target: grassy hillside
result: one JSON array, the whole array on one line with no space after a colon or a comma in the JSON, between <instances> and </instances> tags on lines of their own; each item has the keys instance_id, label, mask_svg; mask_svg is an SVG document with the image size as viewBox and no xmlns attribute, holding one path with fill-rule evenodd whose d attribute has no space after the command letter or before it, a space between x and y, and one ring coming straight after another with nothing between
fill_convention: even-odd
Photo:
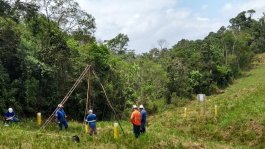
<instances>
[{"instance_id":1,"label":"grassy hillside","mask_svg":"<svg viewBox=\"0 0 265 149\"><path fill-rule=\"evenodd\" d=\"M202 114L201 109L195 100L187 104L187 117L184 117L184 107L177 108L172 105L166 106L157 114L153 116L149 116L147 130L147 134L143 135L138 139L134 139L132 132L132 128L129 122L123 120L122 125L126 135L121 135L117 141L113 139L113 126L112 122L98 122L98 135L94 137L89 137L82 128L82 124L74 122L70 122L70 128L66 131L58 131L57 125L53 124L48 128L44 130L40 130L33 121L25 121L7 127L3 125L0 126L0 148L65 148L265 148L265 65L263 61L264 55L260 55L261 59L256 65L256 68L243 74L242 78L235 80L234 84L229 87L221 94L213 96L207 97L207 109L205 115ZM76 143L71 140L72 135L78 135L81 139L81 143ZM214 111L215 104L218 108L218 114L215 118Z\"/></svg>"},{"instance_id":2,"label":"grassy hillside","mask_svg":"<svg viewBox=\"0 0 265 149\"><path fill-rule=\"evenodd\" d=\"M234 81L234 84L229 87L221 94L208 97L206 106L207 108L205 115L198 113L202 110L199 106L197 102L193 101L187 106L187 118L184 118L184 108L173 109L161 114L162 119L158 120L164 125L173 129L175 129L184 135L192 138L196 141L202 141L203 145L205 142L214 141L221 143L228 144L232 147L240 148L243 147L247 147L265 148L265 76L265 70L264 55L259 55L258 61L255 64L255 68L248 72L244 73L240 79ZM216 104L218 108L218 114L215 118L214 111L214 107Z\"/></svg>"}]
</instances>

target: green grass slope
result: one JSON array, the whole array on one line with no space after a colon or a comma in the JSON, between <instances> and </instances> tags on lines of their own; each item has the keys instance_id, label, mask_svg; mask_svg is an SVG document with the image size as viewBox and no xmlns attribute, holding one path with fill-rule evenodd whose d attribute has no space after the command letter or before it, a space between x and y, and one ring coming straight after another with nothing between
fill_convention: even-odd
<instances>
[{"instance_id":1,"label":"green grass slope","mask_svg":"<svg viewBox=\"0 0 265 149\"><path fill-rule=\"evenodd\" d=\"M75 122L69 122L69 129L66 131L59 131L58 126L54 123L44 130L40 130L36 123L31 121L26 121L6 127L2 123L0 126L0 149L11 148L23 148L27 149L50 148L101 148L148 148L154 149L167 148L265 148L265 63L261 61L264 55L260 55L260 60L255 69L245 73L241 78L237 80L221 94L213 96L207 97L206 113L202 115L202 106L195 101L191 101L186 105L187 111L187 117L184 117L184 107L176 107L172 105L167 105L162 108L158 114L148 117L147 133L136 139L133 137L131 124L127 121L121 122L126 135L122 135L120 129L120 135L118 141L113 138L113 122L97 122L98 131L98 135L93 137L84 134L83 125ZM71 140L72 135L78 135L81 139L81 143L76 143ZM218 108L218 113L215 117L214 110L216 104Z\"/></svg>"},{"instance_id":2,"label":"green grass slope","mask_svg":"<svg viewBox=\"0 0 265 149\"><path fill-rule=\"evenodd\" d=\"M245 72L241 78L234 81L234 84L229 87L221 94L207 97L206 108L206 112L204 116L202 112L203 105L193 101L187 105L187 118L184 117L184 107L182 108L172 109L164 113L160 114L161 119L159 120L164 126L169 127L180 132L178 133L191 138L195 141L198 141L204 144L208 142L216 142L230 145L226 147L219 146L214 148L265 148L265 65L264 61L265 55L259 55L258 61L255 64L255 68L248 72ZM217 105L217 116L215 116L215 105Z\"/></svg>"}]
</instances>

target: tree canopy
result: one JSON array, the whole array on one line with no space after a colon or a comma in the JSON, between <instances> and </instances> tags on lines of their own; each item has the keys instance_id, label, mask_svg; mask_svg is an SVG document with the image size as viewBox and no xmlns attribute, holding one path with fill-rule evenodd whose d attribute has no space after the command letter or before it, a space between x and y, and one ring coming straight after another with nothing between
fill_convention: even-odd
<instances>
[{"instance_id":1,"label":"tree canopy","mask_svg":"<svg viewBox=\"0 0 265 149\"><path fill-rule=\"evenodd\" d=\"M115 37L102 43L98 42L94 34L96 30L95 18L80 8L78 3L73 0L34 0L27 2L16 0L7 1L0 0L0 108L2 112L8 107L14 107L19 114L30 118L38 111L48 114L54 109L74 83L87 64L92 65L106 89L109 98L121 117L127 116L132 104L145 104L150 113L156 112L160 100L169 104L173 101L185 98L191 99L195 94L204 93L208 95L217 93L232 83L234 79L240 76L242 71L251 68L251 63L255 54L264 52L265 38L265 13L258 20L252 18L254 10L241 11L235 18L230 19L230 26L222 27L216 32L210 32L203 40L190 40L182 39L172 47L168 47L166 40L162 39L158 41L158 47L152 49L148 52L138 55L128 48L129 38L126 34L120 33ZM93 110L98 113L99 119L112 119L112 114L97 79L92 76L91 81L91 92L90 97L93 103ZM65 106L71 116L82 120L86 96L86 79L84 79Z\"/></svg>"}]
</instances>

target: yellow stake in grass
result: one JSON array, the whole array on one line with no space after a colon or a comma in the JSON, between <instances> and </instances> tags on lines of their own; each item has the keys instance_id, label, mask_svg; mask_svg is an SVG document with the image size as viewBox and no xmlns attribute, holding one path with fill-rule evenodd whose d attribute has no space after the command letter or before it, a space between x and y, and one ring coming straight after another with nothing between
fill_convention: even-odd
<instances>
[{"instance_id":1,"label":"yellow stake in grass","mask_svg":"<svg viewBox=\"0 0 265 149\"><path fill-rule=\"evenodd\" d=\"M114 139L118 139L119 134L118 129L118 123L115 122L114 125Z\"/></svg>"},{"instance_id":2,"label":"yellow stake in grass","mask_svg":"<svg viewBox=\"0 0 265 149\"><path fill-rule=\"evenodd\" d=\"M39 111L37 114L37 125L40 126L42 122L41 115L41 113Z\"/></svg>"},{"instance_id":3,"label":"yellow stake in grass","mask_svg":"<svg viewBox=\"0 0 265 149\"><path fill-rule=\"evenodd\" d=\"M217 109L217 105L215 105L215 116L216 118L218 113L216 112L218 112Z\"/></svg>"},{"instance_id":4,"label":"yellow stake in grass","mask_svg":"<svg viewBox=\"0 0 265 149\"><path fill-rule=\"evenodd\" d=\"M85 124L85 134L88 134L88 131L89 129L87 124Z\"/></svg>"},{"instance_id":5,"label":"yellow stake in grass","mask_svg":"<svg viewBox=\"0 0 265 149\"><path fill-rule=\"evenodd\" d=\"M187 115L187 108L185 106L184 111L184 116L186 119Z\"/></svg>"}]
</instances>

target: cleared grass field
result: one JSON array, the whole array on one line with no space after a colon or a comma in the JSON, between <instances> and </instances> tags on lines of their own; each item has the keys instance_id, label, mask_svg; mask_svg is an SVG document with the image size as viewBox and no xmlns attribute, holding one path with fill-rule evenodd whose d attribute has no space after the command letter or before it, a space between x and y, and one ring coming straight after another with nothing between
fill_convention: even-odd
<instances>
[{"instance_id":1,"label":"cleared grass field","mask_svg":"<svg viewBox=\"0 0 265 149\"><path fill-rule=\"evenodd\" d=\"M69 122L69 129L66 131L59 131L58 126L54 123L50 125L47 129L41 130L37 127L35 122L27 121L8 126L0 125L0 149L9 148L35 149L42 148L93 148L152 148L156 149L165 148L265 148L265 64L261 60L254 69L243 74L241 78L234 81L234 84L229 87L221 94L207 97L207 107L205 115L199 113L200 109L195 101L190 101L186 104L187 112L187 117L184 117L184 107L176 107L172 105L166 105L160 109L159 113L148 118L147 133L136 139L133 136L131 124L127 121L122 121L121 123L125 132L124 136L119 129L120 135L118 140L113 139L113 122L97 122L98 131L98 135L93 137L88 136L88 134L84 134L83 125L76 122ZM79 144L71 140L73 135L78 135L81 140ZM214 107L216 104L218 108L218 115L214 116ZM261 59L265 56L260 54Z\"/></svg>"},{"instance_id":2,"label":"cleared grass field","mask_svg":"<svg viewBox=\"0 0 265 149\"><path fill-rule=\"evenodd\" d=\"M70 122L70 128L66 131L59 131L55 124L48 128L44 130L39 130L34 122L21 122L21 123L13 125L7 127L2 125L0 128L1 132L0 137L0 148L23 148L27 149L44 148L201 148L203 147L214 148L216 145L220 147L231 147L222 143L214 142L206 142L202 140L197 140L193 136L185 135L181 134L176 128L171 128L163 126L162 123L157 123L150 126L149 125L147 134L142 135L139 139L134 139L131 129L131 125L127 122L122 122L125 132L125 136L121 134L118 140L113 139L113 132L112 123L108 122L98 122L98 135L91 137L84 133L82 129L82 124L74 122ZM81 138L81 142L79 143L72 141L72 136L77 135Z\"/></svg>"}]
</instances>

